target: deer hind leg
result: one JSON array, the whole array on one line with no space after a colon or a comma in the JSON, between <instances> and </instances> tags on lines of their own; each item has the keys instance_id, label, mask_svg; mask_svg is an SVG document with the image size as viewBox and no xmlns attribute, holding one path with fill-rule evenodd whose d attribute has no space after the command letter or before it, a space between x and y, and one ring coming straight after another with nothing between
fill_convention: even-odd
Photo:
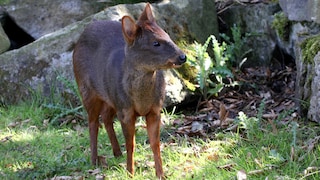
<instances>
[{"instance_id":1,"label":"deer hind leg","mask_svg":"<svg viewBox=\"0 0 320 180\"><path fill-rule=\"evenodd\" d=\"M112 147L114 156L117 157L121 156L122 154L117 138L114 129L114 119L116 112L112 107L108 106L108 104L104 103L103 109L101 114L103 122L104 122L105 128L108 134L108 136L110 140Z\"/></svg>"},{"instance_id":2,"label":"deer hind leg","mask_svg":"<svg viewBox=\"0 0 320 180\"><path fill-rule=\"evenodd\" d=\"M89 128L90 140L91 158L91 162L93 165L97 165L98 163L97 141L97 140L100 123L99 122L99 116L101 111L102 105L102 101L95 97L90 97L88 98L83 98L83 103L86 110L88 114Z\"/></svg>"}]
</instances>

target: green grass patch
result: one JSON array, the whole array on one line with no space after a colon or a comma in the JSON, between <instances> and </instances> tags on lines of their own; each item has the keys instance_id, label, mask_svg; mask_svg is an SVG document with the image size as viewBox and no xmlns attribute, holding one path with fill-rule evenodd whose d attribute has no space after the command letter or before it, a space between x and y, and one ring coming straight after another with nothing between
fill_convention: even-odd
<instances>
[{"instance_id":1,"label":"green grass patch","mask_svg":"<svg viewBox=\"0 0 320 180\"><path fill-rule=\"evenodd\" d=\"M162 142L161 146L164 170L168 179L233 179L241 172L247 175L247 179L320 179L320 136L320 129L318 125L306 124L300 122L289 122L285 125L280 118L272 124L258 116L256 117L247 117L242 115L238 122L238 128L235 132L216 130L211 139L182 136L174 132L178 127L173 126L169 116L166 120L161 132ZM108 167L94 167L90 165L89 133L85 123L71 123L60 126L47 123L49 119L55 117L53 111L40 104L27 102L19 105L0 108L0 179L44 179L65 176L74 178L79 177L87 179L95 179L98 174L108 179L129 179L126 169L126 159L124 149L124 141L121 131L121 127L118 121L114 124L124 156L117 158L113 157L109 140L104 129L100 129L98 149L99 155L106 156ZM153 166L153 158L144 126L144 120L139 120L137 124L136 136L135 167L135 179L155 179L155 174ZM174 118L182 118L184 117L170 114Z\"/></svg>"}]
</instances>

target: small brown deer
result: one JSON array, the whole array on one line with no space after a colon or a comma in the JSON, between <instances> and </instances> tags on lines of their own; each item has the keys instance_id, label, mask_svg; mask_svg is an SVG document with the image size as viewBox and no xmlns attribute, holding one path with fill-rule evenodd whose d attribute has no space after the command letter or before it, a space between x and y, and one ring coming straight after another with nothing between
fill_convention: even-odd
<instances>
[{"instance_id":1,"label":"small brown deer","mask_svg":"<svg viewBox=\"0 0 320 180\"><path fill-rule=\"evenodd\" d=\"M160 152L160 113L163 104L165 92L165 84L162 70L181 66L186 60L186 56L170 38L168 34L156 24L149 2L136 23L130 16L124 16L121 22L111 21L95 21L85 29L75 47L73 55L73 64L75 77L77 82L82 99L83 104L88 114L89 124L91 156L91 161L94 165L98 163L97 146L97 138L99 126L99 118L100 114L104 123L113 149L113 153L116 157L122 155L120 148L113 126L113 120L116 114L120 121L126 144L127 158L127 170L134 176L134 162L133 155L135 143L135 124L137 116L146 116L147 130L151 148L153 152L157 177L161 178L164 177Z\"/></svg>"}]
</instances>

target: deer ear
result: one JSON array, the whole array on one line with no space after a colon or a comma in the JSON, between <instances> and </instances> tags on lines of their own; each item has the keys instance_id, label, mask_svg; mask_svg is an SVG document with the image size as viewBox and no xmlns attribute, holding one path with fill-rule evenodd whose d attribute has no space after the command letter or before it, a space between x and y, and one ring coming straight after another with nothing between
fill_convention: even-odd
<instances>
[{"instance_id":1,"label":"deer ear","mask_svg":"<svg viewBox=\"0 0 320 180\"><path fill-rule=\"evenodd\" d=\"M152 11L151 6L148 2L144 10L139 18L140 23L141 22L146 21L154 22L155 21Z\"/></svg>"},{"instance_id":2,"label":"deer ear","mask_svg":"<svg viewBox=\"0 0 320 180\"><path fill-rule=\"evenodd\" d=\"M122 19L122 30L125 41L130 45L132 44L136 37L138 27L135 22L132 18L128 16L124 16Z\"/></svg>"}]
</instances>

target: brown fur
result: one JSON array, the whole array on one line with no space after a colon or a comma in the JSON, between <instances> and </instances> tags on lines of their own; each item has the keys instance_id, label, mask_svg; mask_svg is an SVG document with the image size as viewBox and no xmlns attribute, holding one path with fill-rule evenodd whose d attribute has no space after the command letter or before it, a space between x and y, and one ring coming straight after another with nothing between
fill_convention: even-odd
<instances>
[{"instance_id":1,"label":"brown fur","mask_svg":"<svg viewBox=\"0 0 320 180\"><path fill-rule=\"evenodd\" d=\"M85 29L75 47L73 57L74 74L82 97L83 104L88 114L89 124L91 156L91 160L93 164L97 163L98 156L97 151L97 137L99 126L99 115L101 115L111 143L114 155L119 157L122 153L113 128L113 120L116 114L121 123L122 129L126 141L127 159L127 169L133 176L134 172L134 164L133 155L135 143L135 122L137 116L145 116L147 125L148 136L150 141L150 145L154 155L156 174L159 178L164 177L162 167L162 162L160 152L160 113L163 103L165 92L165 84L162 69L165 69L178 67L186 61L186 57L182 51L174 44L170 38L156 23L153 17L150 4L147 4L145 9L136 23L130 16L124 16L121 23L113 21L95 21Z\"/></svg>"}]
</instances>

